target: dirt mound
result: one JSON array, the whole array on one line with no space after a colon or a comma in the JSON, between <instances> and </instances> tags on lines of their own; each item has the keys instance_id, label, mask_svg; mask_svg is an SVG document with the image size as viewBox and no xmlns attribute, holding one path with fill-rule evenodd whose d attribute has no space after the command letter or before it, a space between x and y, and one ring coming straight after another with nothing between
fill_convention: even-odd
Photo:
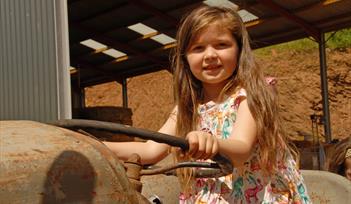
<instances>
[{"instance_id":1,"label":"dirt mound","mask_svg":"<svg viewBox=\"0 0 351 204\"><path fill-rule=\"evenodd\" d=\"M298 138L305 137L311 138L312 134L312 124L310 116L313 114L322 115L322 101L320 85L319 57L318 50L309 50L301 52L293 51L278 52L272 49L272 54L268 56L258 58L259 63L264 69L267 75L278 77L278 89L282 114L286 127L287 133L291 136ZM160 72L149 74L128 79L128 104L133 112L133 126L153 130L158 130L165 121L173 106L172 75L166 71L160 71ZM327 50L328 83L332 134L333 139L350 136L351 122L351 48L346 49L332 50ZM86 105L90 107L93 106L122 106L122 100L121 85L114 83L108 83L92 87L86 88ZM323 125L319 124L318 129L319 135L322 136L324 132Z\"/></svg>"}]
</instances>

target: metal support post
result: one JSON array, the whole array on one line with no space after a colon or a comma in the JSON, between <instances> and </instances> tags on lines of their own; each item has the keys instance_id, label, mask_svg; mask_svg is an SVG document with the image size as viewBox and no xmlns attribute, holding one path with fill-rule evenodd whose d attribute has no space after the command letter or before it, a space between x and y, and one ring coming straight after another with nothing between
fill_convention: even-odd
<instances>
[{"instance_id":1,"label":"metal support post","mask_svg":"<svg viewBox=\"0 0 351 204\"><path fill-rule=\"evenodd\" d=\"M123 106L124 108L128 108L128 103L127 88L127 82L126 78L123 78L122 82L122 86L123 102Z\"/></svg>"},{"instance_id":2,"label":"metal support post","mask_svg":"<svg viewBox=\"0 0 351 204\"><path fill-rule=\"evenodd\" d=\"M321 87L322 91L322 95L323 115L323 121L326 143L330 143L331 141L331 133L330 118L328 96L328 89L327 68L326 61L325 44L326 44L325 40L324 33L321 33L321 37L319 43L320 66Z\"/></svg>"}]
</instances>

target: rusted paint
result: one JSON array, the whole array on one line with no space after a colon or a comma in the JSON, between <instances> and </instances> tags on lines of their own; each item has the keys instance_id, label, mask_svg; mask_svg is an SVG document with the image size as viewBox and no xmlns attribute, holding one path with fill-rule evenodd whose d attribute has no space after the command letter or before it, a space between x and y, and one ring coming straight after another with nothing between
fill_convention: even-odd
<instances>
[{"instance_id":1,"label":"rusted paint","mask_svg":"<svg viewBox=\"0 0 351 204\"><path fill-rule=\"evenodd\" d=\"M140 156L136 154L132 154L130 158L124 163L124 165L127 169L127 177L130 178L138 180L140 180L140 172L142 168L141 161L141 160Z\"/></svg>"},{"instance_id":2,"label":"rusted paint","mask_svg":"<svg viewBox=\"0 0 351 204\"><path fill-rule=\"evenodd\" d=\"M142 168L140 155L136 154L132 154L130 158L124 163L125 168L126 166L127 171L126 173L132 186L137 192L141 192L142 188L142 184L140 181L140 172Z\"/></svg>"},{"instance_id":3,"label":"rusted paint","mask_svg":"<svg viewBox=\"0 0 351 204\"><path fill-rule=\"evenodd\" d=\"M62 203L66 202L75 203L138 203L136 191L132 188L126 176L124 168L120 163L117 158L109 149L96 139L68 130L32 121L0 121L0 203Z\"/></svg>"}]
</instances>

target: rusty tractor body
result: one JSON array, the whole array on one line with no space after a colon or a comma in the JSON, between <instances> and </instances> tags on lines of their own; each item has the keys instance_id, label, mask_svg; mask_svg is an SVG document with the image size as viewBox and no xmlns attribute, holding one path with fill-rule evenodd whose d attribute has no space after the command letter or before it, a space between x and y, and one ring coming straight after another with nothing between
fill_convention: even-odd
<instances>
[{"instance_id":1,"label":"rusty tractor body","mask_svg":"<svg viewBox=\"0 0 351 204\"><path fill-rule=\"evenodd\" d=\"M82 134L67 129L32 121L0 121L0 204L6 204L29 203L33 204L40 203L129 203L150 203L150 198L156 197L165 203L178 203L179 185L175 176L155 175L164 173L171 169L197 166L196 162L185 164L180 163L169 165L170 161L161 161L160 163L163 167L156 169L143 169L139 161L138 155L134 155L130 160L122 164L114 154L101 142L92 136ZM348 203L351 199L351 183L345 178L330 172L302 170L309 194L314 203ZM76 127L78 122L82 125L87 122L88 126L94 126L98 124L108 129L115 129L120 132L142 136L160 142L181 147L186 146L185 142L170 136L159 134L130 127L95 121L75 121L73 120L62 126ZM221 169L221 174L229 170L225 164ZM201 165L211 169L214 164L207 163ZM214 171L209 175L215 175L219 171ZM201 176L207 175L205 170Z\"/></svg>"},{"instance_id":2,"label":"rusty tractor body","mask_svg":"<svg viewBox=\"0 0 351 204\"><path fill-rule=\"evenodd\" d=\"M65 129L36 122L28 121L0 121L0 187L0 203L4 204L9 203L13 204L20 203L132 203L145 203L138 192L133 189L130 184L126 175L125 170L117 158L109 149L96 139L82 134Z\"/></svg>"}]
</instances>

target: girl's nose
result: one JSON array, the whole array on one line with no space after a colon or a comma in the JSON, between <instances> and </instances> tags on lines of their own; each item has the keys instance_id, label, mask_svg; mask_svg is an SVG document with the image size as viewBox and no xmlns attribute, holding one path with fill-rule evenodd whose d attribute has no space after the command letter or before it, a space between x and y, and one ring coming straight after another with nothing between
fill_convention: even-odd
<instances>
[{"instance_id":1,"label":"girl's nose","mask_svg":"<svg viewBox=\"0 0 351 204\"><path fill-rule=\"evenodd\" d=\"M211 48L213 47L210 47L206 48L206 50L204 54L204 60L207 60L216 59L218 56L215 50L216 49Z\"/></svg>"}]
</instances>

